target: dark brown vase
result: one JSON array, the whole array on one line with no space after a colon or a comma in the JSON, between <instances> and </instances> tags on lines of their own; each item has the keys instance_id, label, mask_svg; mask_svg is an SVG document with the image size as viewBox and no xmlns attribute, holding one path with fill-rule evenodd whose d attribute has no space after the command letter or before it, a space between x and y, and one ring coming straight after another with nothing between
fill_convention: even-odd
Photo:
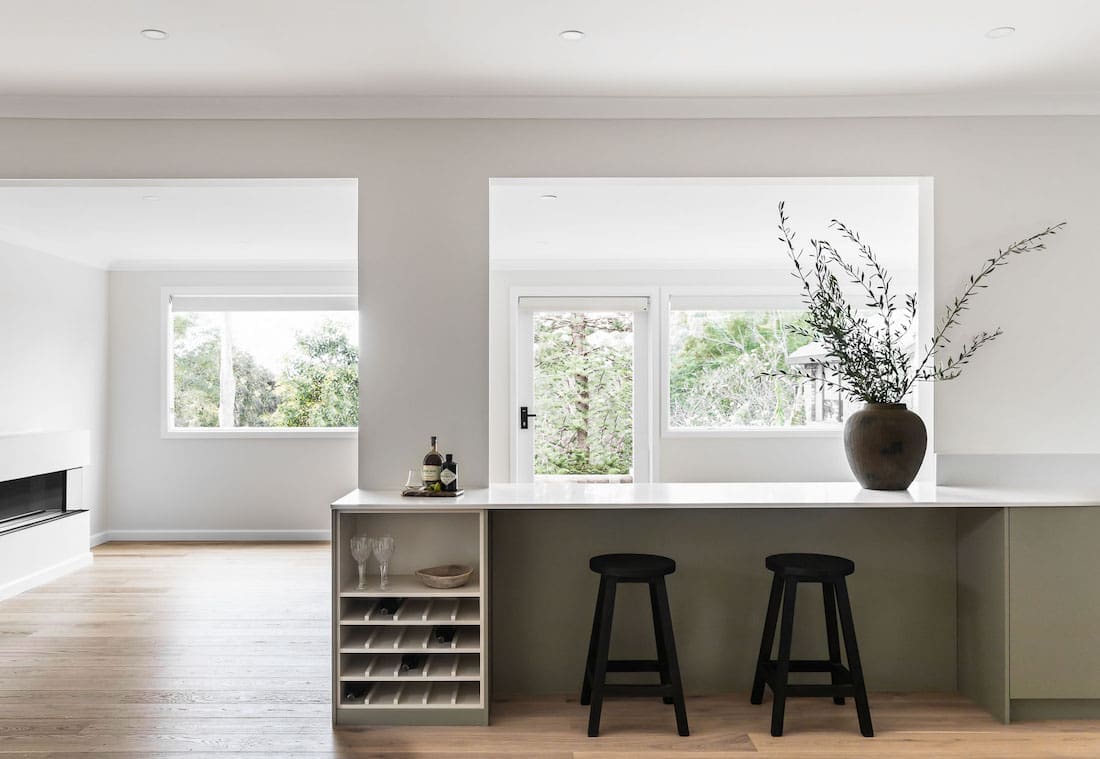
<instances>
[{"instance_id":1,"label":"dark brown vase","mask_svg":"<svg viewBox=\"0 0 1100 759\"><path fill-rule=\"evenodd\" d=\"M879 490L906 490L915 478L922 464L927 445L927 431L922 419L903 404L882 404L872 403L850 416L845 424L844 433L845 452L851 469L859 483L866 489Z\"/></svg>"}]
</instances>

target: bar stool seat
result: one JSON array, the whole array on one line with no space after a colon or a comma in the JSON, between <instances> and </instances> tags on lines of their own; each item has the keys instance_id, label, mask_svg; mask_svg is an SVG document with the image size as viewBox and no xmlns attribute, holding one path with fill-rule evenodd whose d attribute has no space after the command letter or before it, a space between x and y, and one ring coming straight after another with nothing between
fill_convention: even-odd
<instances>
[{"instance_id":1,"label":"bar stool seat","mask_svg":"<svg viewBox=\"0 0 1100 759\"><path fill-rule=\"evenodd\" d=\"M588 733L590 737L598 737L604 696L645 696L660 697L667 704L673 704L679 736L687 736L689 731L665 581L665 577L676 570L674 559L656 555L623 553L595 556L590 561L590 568L601 576L580 699L581 704L590 706ZM616 593L618 583L648 583L657 655L655 660L609 660L611 632ZM653 672L659 674L660 684L615 684L606 682L608 672Z\"/></svg>"},{"instance_id":2,"label":"bar stool seat","mask_svg":"<svg viewBox=\"0 0 1100 759\"><path fill-rule=\"evenodd\" d=\"M590 569L598 574L615 577L621 580L629 580L634 579L648 581L650 577L666 576L675 572L676 564L673 559L656 555L625 553L594 556L590 561Z\"/></svg>"},{"instance_id":3,"label":"bar stool seat","mask_svg":"<svg viewBox=\"0 0 1100 759\"><path fill-rule=\"evenodd\" d=\"M812 697L831 696L835 704L843 705L847 696L854 698L861 735L872 738L874 734L845 577L854 573L855 563L846 558L822 554L789 553L767 556L764 564L774 575L750 701L757 705L762 703L765 685L770 687L774 695L770 733L776 738L783 734L785 706L787 697ZM821 583L824 606L829 658L825 660L791 660L791 651L796 593L798 583ZM788 676L793 672L817 672L830 674L830 684L791 684ZM777 659L770 658L782 606L782 618ZM847 667L842 663L837 625L838 614L848 662Z\"/></svg>"},{"instance_id":4,"label":"bar stool seat","mask_svg":"<svg viewBox=\"0 0 1100 759\"><path fill-rule=\"evenodd\" d=\"M854 561L841 557L822 554L800 553L786 553L768 556L765 560L765 565L767 569L783 576L797 576L809 579L818 578L826 579L831 577L848 576L854 573L855 569Z\"/></svg>"}]
</instances>

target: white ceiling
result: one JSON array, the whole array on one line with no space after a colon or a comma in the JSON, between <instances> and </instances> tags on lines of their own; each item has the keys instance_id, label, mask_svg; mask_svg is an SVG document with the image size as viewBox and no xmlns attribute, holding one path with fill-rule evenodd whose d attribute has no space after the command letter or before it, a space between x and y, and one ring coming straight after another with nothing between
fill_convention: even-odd
<instances>
[{"instance_id":1,"label":"white ceiling","mask_svg":"<svg viewBox=\"0 0 1100 759\"><path fill-rule=\"evenodd\" d=\"M298 266L355 268L357 257L357 181L352 179L237 180L196 180L142 180L86 181L57 180L0 182L0 241L62 257L99 268L227 268L261 266Z\"/></svg>"},{"instance_id":2,"label":"white ceiling","mask_svg":"<svg viewBox=\"0 0 1100 759\"><path fill-rule=\"evenodd\" d=\"M232 0L101 0L5 0L0 28L0 112L59 109L101 115L114 108L133 111L135 102L164 103L201 115L217 115L249 102L276 115L292 101L340 111L339 103L376 102L387 108L433 115L432 103L472 116L461 100L475 97L486 108L503 98L682 98L686 99L909 98L933 110L939 97L980 108L1026 109L1045 96L1086 108L1100 99L1100 3L1095 0L922 0L917 4L874 0L600 0ZM984 33L1004 24L1019 30L1005 39L989 40ZM167 30L169 39L151 42L138 33L147 26ZM558 38L563 29L582 29L588 36L575 43Z\"/></svg>"},{"instance_id":3,"label":"white ceiling","mask_svg":"<svg viewBox=\"0 0 1100 759\"><path fill-rule=\"evenodd\" d=\"M791 227L803 246L813 237L828 239L844 252L840 236L828 226L835 217L856 230L903 286L911 290L917 267L918 221L918 180L886 179L849 180L707 179L625 179L513 180L494 180L490 189L490 255L492 268L520 270L575 269L771 270L789 273L789 260L778 238L778 202L785 201Z\"/></svg>"}]
</instances>

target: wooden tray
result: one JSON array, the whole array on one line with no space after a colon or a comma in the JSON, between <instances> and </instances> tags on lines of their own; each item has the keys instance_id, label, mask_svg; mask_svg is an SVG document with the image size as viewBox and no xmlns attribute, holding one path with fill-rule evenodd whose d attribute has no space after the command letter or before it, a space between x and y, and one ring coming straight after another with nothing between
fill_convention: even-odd
<instances>
[{"instance_id":1,"label":"wooden tray","mask_svg":"<svg viewBox=\"0 0 1100 759\"><path fill-rule=\"evenodd\" d=\"M432 491L415 488L405 489L401 492L401 496L410 497L457 497L464 494L464 490L460 489L456 491Z\"/></svg>"}]
</instances>

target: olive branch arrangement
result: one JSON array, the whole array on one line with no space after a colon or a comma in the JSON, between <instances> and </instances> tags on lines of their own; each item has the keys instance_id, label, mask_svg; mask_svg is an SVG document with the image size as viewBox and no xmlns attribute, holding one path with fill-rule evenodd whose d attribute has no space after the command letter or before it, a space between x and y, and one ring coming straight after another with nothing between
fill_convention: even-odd
<instances>
[{"instance_id":1,"label":"olive branch arrangement","mask_svg":"<svg viewBox=\"0 0 1100 759\"><path fill-rule=\"evenodd\" d=\"M901 403L917 381L944 381L957 378L978 350L1003 334L1001 328L978 332L942 362L937 359L950 344L949 331L957 327L974 294L988 286L987 281L996 269L1007 264L1013 256L1046 249L1045 240L1065 227L1065 221L1014 243L987 260L945 310L928 345L918 355L908 338L917 316L917 293L905 293L900 307L891 277L867 243L852 229L834 218L830 226L857 249L860 264L847 263L829 241L810 239L813 252L804 260L804 251L797 249L783 202L779 203L778 229L802 291L802 298L808 313L805 325L789 325L790 332L820 343L826 351L827 359L809 361L833 372L836 380L823 371L820 379L828 386L866 403ZM837 272L867 297L862 309L849 302ZM798 369L789 368L768 372L763 376L792 376L802 379L807 376Z\"/></svg>"}]
</instances>

